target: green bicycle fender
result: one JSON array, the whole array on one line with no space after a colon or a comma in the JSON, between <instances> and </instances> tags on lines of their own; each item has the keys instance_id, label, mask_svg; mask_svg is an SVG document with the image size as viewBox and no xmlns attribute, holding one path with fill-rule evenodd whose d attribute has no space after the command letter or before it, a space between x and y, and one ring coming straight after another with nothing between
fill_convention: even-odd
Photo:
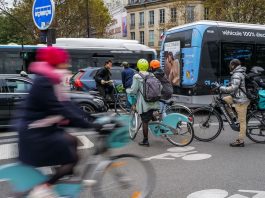
<instances>
[{"instance_id":1,"label":"green bicycle fender","mask_svg":"<svg viewBox=\"0 0 265 198\"><path fill-rule=\"evenodd\" d=\"M177 125L180 121L190 123L190 122L187 116L183 115L184 114L175 113L171 113L167 115L163 118L162 123L171 127L176 128Z\"/></svg>"}]
</instances>

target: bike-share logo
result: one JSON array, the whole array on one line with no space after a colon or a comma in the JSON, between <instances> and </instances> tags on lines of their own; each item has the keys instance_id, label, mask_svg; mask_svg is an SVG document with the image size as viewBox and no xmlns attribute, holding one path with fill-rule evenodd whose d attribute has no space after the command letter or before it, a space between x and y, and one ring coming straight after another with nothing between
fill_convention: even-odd
<instances>
[{"instance_id":1,"label":"bike-share logo","mask_svg":"<svg viewBox=\"0 0 265 198\"><path fill-rule=\"evenodd\" d=\"M53 0L35 0L33 4L32 11L33 20L35 24L40 30L44 30L48 29L52 22L54 17L55 11L55 6Z\"/></svg>"},{"instance_id":2,"label":"bike-share logo","mask_svg":"<svg viewBox=\"0 0 265 198\"><path fill-rule=\"evenodd\" d=\"M182 160L190 161L194 161L203 160L211 158L211 155L209 154L202 153L198 153L198 151L195 151L195 148L190 146L188 146L186 147L181 148L173 147L166 150L169 152L149 157L150 158L145 158L145 160L174 160L177 158L182 158Z\"/></svg>"}]
</instances>

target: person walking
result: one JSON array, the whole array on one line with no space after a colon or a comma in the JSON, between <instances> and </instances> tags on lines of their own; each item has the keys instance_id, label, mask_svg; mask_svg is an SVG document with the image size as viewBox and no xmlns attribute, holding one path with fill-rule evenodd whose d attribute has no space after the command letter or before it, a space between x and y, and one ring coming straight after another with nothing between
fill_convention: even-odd
<instances>
[{"instance_id":1,"label":"person walking","mask_svg":"<svg viewBox=\"0 0 265 198\"><path fill-rule=\"evenodd\" d=\"M231 78L231 85L229 86L223 86L219 87L219 88L221 92L231 94L231 95L224 97L223 100L229 105L234 105L236 111L238 116L238 120L240 125L240 131L238 139L234 142L229 145L232 147L244 147L244 139L246 135L246 121L247 109L250 102L246 95L245 78L246 72L246 68L241 66L241 62L237 59L234 59L230 62L229 67L232 75Z\"/></svg>"}]
</instances>

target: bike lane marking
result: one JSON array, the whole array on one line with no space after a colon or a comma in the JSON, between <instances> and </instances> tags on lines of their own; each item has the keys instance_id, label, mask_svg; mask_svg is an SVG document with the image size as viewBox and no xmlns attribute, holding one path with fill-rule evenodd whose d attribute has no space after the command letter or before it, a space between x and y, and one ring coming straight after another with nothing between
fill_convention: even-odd
<instances>
[{"instance_id":1,"label":"bike lane marking","mask_svg":"<svg viewBox=\"0 0 265 198\"><path fill-rule=\"evenodd\" d=\"M191 161L196 161L208 159L212 157L212 155L203 153L198 153L198 151L194 151L195 147L194 147L189 146L180 148L178 147L174 147L167 149L168 152L149 157L144 159L148 161L151 160L174 160L177 158L182 158L182 160Z\"/></svg>"},{"instance_id":2,"label":"bike lane marking","mask_svg":"<svg viewBox=\"0 0 265 198\"><path fill-rule=\"evenodd\" d=\"M264 198L265 196L265 191L246 190L238 190L239 193L234 194L229 196L229 194L226 190L218 189L209 189L207 190L203 190L195 192L187 196L189 197L186 198ZM245 194L249 194L250 196L241 195L243 194L241 193Z\"/></svg>"}]
</instances>

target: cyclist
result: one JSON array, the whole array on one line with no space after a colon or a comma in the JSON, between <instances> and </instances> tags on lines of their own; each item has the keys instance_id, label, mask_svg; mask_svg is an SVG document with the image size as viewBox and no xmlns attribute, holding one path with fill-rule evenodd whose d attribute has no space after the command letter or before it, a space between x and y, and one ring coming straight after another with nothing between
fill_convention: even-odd
<instances>
[{"instance_id":1,"label":"cyclist","mask_svg":"<svg viewBox=\"0 0 265 198\"><path fill-rule=\"evenodd\" d=\"M61 178L66 175L72 174L74 168L78 161L77 146L78 142L76 137L71 135L58 125L69 125L77 127L82 127L86 128L96 126L92 123L86 122L83 118L83 112L72 104L67 96L61 90L62 72L68 68L69 57L67 52L61 49L53 47L47 47L37 51L37 60L41 62L32 63L29 68L32 73L36 74L33 85L20 113L20 117L15 118L16 127L19 133L19 160L26 164L37 167L60 165L56 172L46 183L42 184L31 191L29 197L34 198L46 197L53 198L58 196L52 191L51 186Z\"/></svg>"},{"instance_id":2,"label":"cyclist","mask_svg":"<svg viewBox=\"0 0 265 198\"><path fill-rule=\"evenodd\" d=\"M171 98L173 93L173 87L166 76L164 72L161 68L160 66L160 62L157 60L152 60L150 63L150 70L161 83L163 87L161 92L162 98L163 100L167 100ZM165 112L164 103L160 102L161 111L163 108L164 110L164 112L161 112L163 116L165 116Z\"/></svg>"},{"instance_id":3,"label":"cyclist","mask_svg":"<svg viewBox=\"0 0 265 198\"><path fill-rule=\"evenodd\" d=\"M114 101L114 89L112 85L113 81L111 79L111 74L112 76L110 69L111 71L112 66L112 62L111 60L107 60L105 63L104 67L98 70L95 75L94 78L96 82L96 86L101 95L105 100L109 100Z\"/></svg>"},{"instance_id":4,"label":"cyclist","mask_svg":"<svg viewBox=\"0 0 265 198\"><path fill-rule=\"evenodd\" d=\"M136 108L137 112L140 114L142 122L143 136L143 141L138 144L141 146L150 146L148 139L148 124L153 118L153 111L159 109L159 102L146 102L142 93L143 93L144 89L144 80L141 76L141 75L145 76L152 75L154 75L148 72L149 66L149 65L148 61L144 59L140 59L137 63L137 67L139 70L139 74L135 74L133 78L133 82L131 88L130 88L126 90L128 94L133 94L137 95L137 99Z\"/></svg>"},{"instance_id":5,"label":"cyclist","mask_svg":"<svg viewBox=\"0 0 265 198\"><path fill-rule=\"evenodd\" d=\"M232 147L244 147L244 139L246 135L246 120L247 108L250 102L246 95L245 78L246 72L246 68L241 66L241 62L237 59L234 59L230 62L229 67L232 75L231 78L231 85L226 87L222 86L219 88L221 92L232 94L229 96L227 96L222 99L226 102L226 103L230 105L234 104L238 117L238 120L240 125L240 129L239 138L234 142L229 145Z\"/></svg>"}]
</instances>

